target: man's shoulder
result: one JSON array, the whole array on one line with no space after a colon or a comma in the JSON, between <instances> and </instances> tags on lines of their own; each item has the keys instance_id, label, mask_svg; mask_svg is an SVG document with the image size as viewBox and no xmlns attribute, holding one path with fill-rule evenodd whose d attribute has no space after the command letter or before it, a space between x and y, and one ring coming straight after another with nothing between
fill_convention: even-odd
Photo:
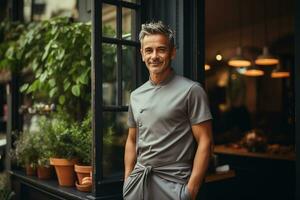
<instances>
[{"instance_id":1,"label":"man's shoulder","mask_svg":"<svg viewBox=\"0 0 300 200\"><path fill-rule=\"evenodd\" d=\"M181 86L179 87L183 87L187 89L190 88L191 88L195 86L199 86L202 87L200 83L192 80L180 75L176 75L175 78L175 82L176 86L177 84Z\"/></svg>"},{"instance_id":2,"label":"man's shoulder","mask_svg":"<svg viewBox=\"0 0 300 200\"><path fill-rule=\"evenodd\" d=\"M136 95L140 93L146 89L149 88L149 81L147 81L140 86L131 92L131 95Z\"/></svg>"}]
</instances>

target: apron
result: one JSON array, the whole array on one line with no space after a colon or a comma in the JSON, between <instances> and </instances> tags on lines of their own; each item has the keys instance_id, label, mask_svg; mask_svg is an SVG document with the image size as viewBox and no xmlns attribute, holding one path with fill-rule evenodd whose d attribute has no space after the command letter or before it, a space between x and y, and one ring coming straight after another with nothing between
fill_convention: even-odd
<instances>
[{"instance_id":1,"label":"apron","mask_svg":"<svg viewBox=\"0 0 300 200\"><path fill-rule=\"evenodd\" d=\"M167 163L161 165L153 166L149 165L145 166L138 162L133 170L129 176L125 181L123 187L123 196L124 200L186 200L190 200L191 198L186 184L188 180L184 177L179 175L178 171L182 170L186 171L191 169L191 164L187 162L185 163L181 162Z\"/></svg>"}]
</instances>

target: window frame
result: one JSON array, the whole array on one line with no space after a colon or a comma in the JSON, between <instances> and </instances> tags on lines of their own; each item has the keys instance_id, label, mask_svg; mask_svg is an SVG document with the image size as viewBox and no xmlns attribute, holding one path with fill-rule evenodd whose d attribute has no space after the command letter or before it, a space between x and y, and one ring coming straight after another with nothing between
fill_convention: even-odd
<instances>
[{"instance_id":1,"label":"window frame","mask_svg":"<svg viewBox=\"0 0 300 200\"><path fill-rule=\"evenodd\" d=\"M103 130L104 128L101 122L103 122L103 113L108 111L116 113L128 111L128 106L122 105L122 98L123 94L122 87L122 72L123 68L122 63L123 58L122 47L124 45L136 48L135 64L134 71L134 86L137 87L138 83L141 65L139 51L140 45L138 41L138 35L141 19L141 3L132 3L119 0L92 0L91 12L92 26L92 70L91 74L92 86L92 118L93 140L92 150L93 154L92 156L93 176L92 196L96 198L105 195L113 195L117 187L121 192L123 183L123 177L108 179L104 178L103 169L103 134L104 136ZM102 85L103 81L102 44L112 44L116 45L117 61L117 73L116 77L117 89L117 105L104 106L102 97L103 95ZM113 38L102 36L102 4L107 4L116 6L117 15L116 38ZM122 39L122 8L127 8L135 10L136 21L135 32L135 41L131 40Z\"/></svg>"}]
</instances>

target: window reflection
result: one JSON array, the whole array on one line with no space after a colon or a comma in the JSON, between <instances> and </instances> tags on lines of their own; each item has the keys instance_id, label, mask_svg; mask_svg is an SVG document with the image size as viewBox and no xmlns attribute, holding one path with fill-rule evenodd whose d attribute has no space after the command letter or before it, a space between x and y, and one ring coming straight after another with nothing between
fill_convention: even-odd
<instances>
[{"instance_id":1,"label":"window reflection","mask_svg":"<svg viewBox=\"0 0 300 200\"><path fill-rule=\"evenodd\" d=\"M103 153L103 173L105 177L118 177L122 176L124 168L123 166L123 162L124 148L127 136L128 127L127 126L127 112L104 112L103 115L103 128L103 146L104 144Z\"/></svg>"},{"instance_id":2,"label":"window reflection","mask_svg":"<svg viewBox=\"0 0 300 200\"><path fill-rule=\"evenodd\" d=\"M134 28L136 23L135 10L126 8L122 8L122 38L124 39L131 40L135 40L135 30Z\"/></svg>"},{"instance_id":3,"label":"window reflection","mask_svg":"<svg viewBox=\"0 0 300 200\"><path fill-rule=\"evenodd\" d=\"M102 83L103 91L103 104L106 105L116 105L117 93L116 87L117 81L116 83L117 64L117 60L116 45L103 43L102 46L102 50L103 54L102 54L103 74L103 85Z\"/></svg>"},{"instance_id":4,"label":"window reflection","mask_svg":"<svg viewBox=\"0 0 300 200\"><path fill-rule=\"evenodd\" d=\"M116 37L117 28L116 27L117 10L116 6L108 4L102 4L102 32L103 36L110 37Z\"/></svg>"},{"instance_id":5,"label":"window reflection","mask_svg":"<svg viewBox=\"0 0 300 200\"><path fill-rule=\"evenodd\" d=\"M136 66L135 60L136 61L135 57L136 53L136 47L127 46L123 46L122 48L123 56L122 64L122 68L123 78L122 76L123 84L123 100L122 104L124 105L128 105L129 103L130 93L135 87L135 79L133 76L133 75L135 71L134 66ZM127 59L130 58L132 59Z\"/></svg>"}]
</instances>

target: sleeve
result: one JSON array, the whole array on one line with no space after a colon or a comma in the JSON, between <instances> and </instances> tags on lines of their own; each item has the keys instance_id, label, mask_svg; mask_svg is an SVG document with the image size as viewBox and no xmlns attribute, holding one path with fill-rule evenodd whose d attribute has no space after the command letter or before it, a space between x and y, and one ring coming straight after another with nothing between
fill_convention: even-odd
<instances>
[{"instance_id":1,"label":"sleeve","mask_svg":"<svg viewBox=\"0 0 300 200\"><path fill-rule=\"evenodd\" d=\"M202 88L200 84L194 84L191 88L189 92L187 102L188 100L188 115L191 125L197 124L208 120L212 119L212 116L209 108L207 95L206 94L203 88Z\"/></svg>"},{"instance_id":2,"label":"sleeve","mask_svg":"<svg viewBox=\"0 0 300 200\"><path fill-rule=\"evenodd\" d=\"M127 124L129 128L132 128L136 127L136 121L135 121L131 105L131 102L128 107L128 117Z\"/></svg>"}]
</instances>

